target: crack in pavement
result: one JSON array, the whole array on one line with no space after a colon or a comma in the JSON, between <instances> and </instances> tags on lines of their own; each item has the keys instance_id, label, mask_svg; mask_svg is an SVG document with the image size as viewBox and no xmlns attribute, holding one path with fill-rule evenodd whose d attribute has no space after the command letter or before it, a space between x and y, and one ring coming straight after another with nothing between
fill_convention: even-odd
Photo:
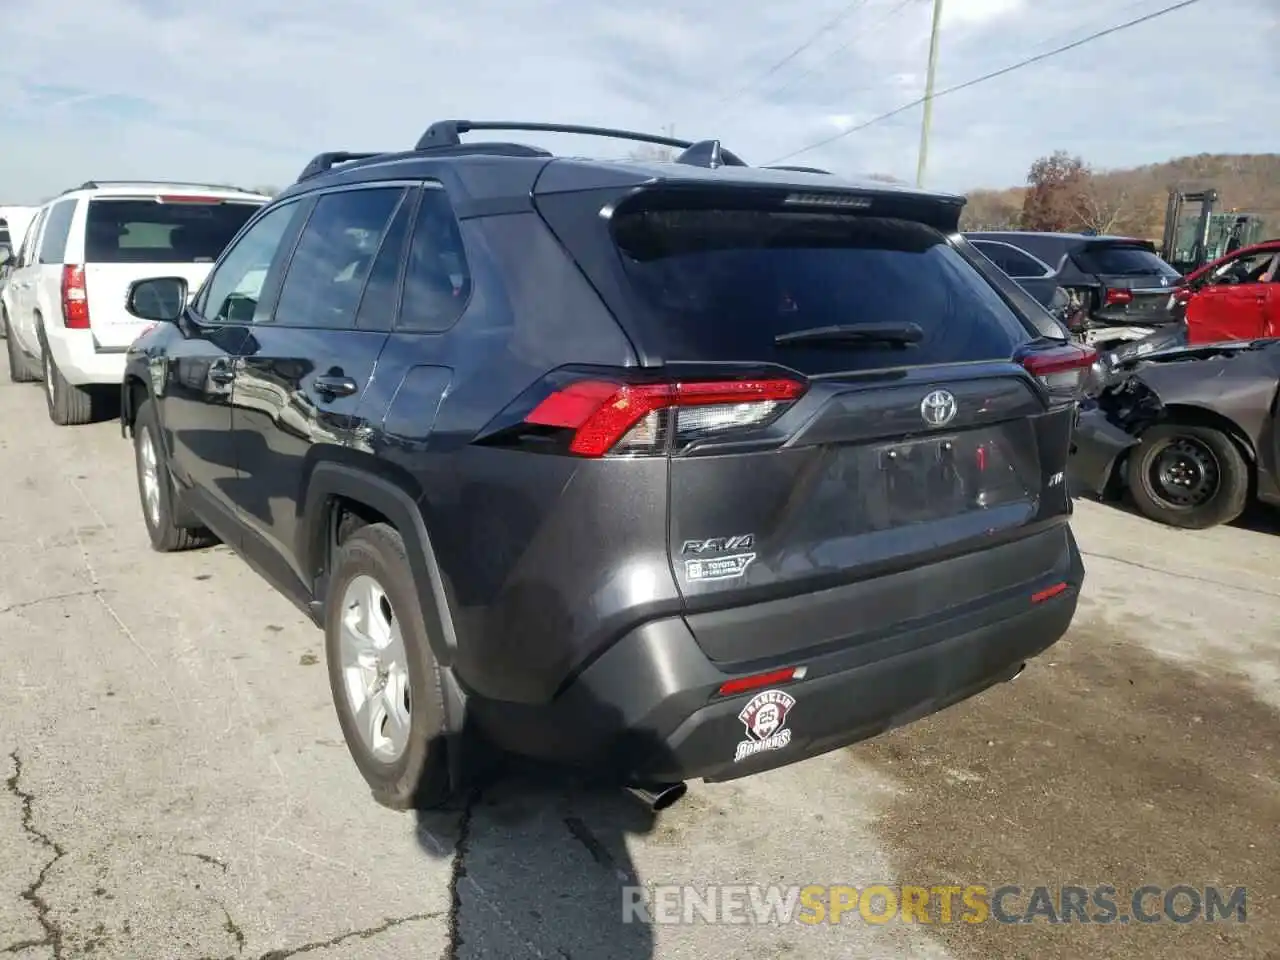
<instances>
[{"instance_id":1,"label":"crack in pavement","mask_svg":"<svg viewBox=\"0 0 1280 960\"><path fill-rule=\"evenodd\" d=\"M1274 592L1259 588L1228 583L1211 578L1188 573L1184 573L1162 567L1099 552L1081 550L1083 556L1101 559L1165 575L1178 579L1201 583L1270 598L1280 598L1280 593Z\"/></svg>"},{"instance_id":2,"label":"crack in pavement","mask_svg":"<svg viewBox=\"0 0 1280 960\"><path fill-rule=\"evenodd\" d=\"M53 852L53 856L39 872L35 880L21 892L21 897L35 908L38 921L44 931L43 939L18 942L4 949L3 953L16 954L20 951L32 948L51 948L55 960L63 958L63 934L61 928L49 918L50 906L41 894L41 889L50 871L66 854L65 849L50 837L35 826L33 810L34 795L23 790L20 785L23 769L19 752L15 750L9 755L14 764L14 772L6 781L7 789L21 802L21 824L25 833L34 839L45 849Z\"/></svg>"},{"instance_id":3,"label":"crack in pavement","mask_svg":"<svg viewBox=\"0 0 1280 960\"><path fill-rule=\"evenodd\" d=\"M0 615L52 602L82 597L98 597L105 589L99 586L95 586L90 588L71 591L12 603L0 608Z\"/></svg>"},{"instance_id":4,"label":"crack in pavement","mask_svg":"<svg viewBox=\"0 0 1280 960\"><path fill-rule=\"evenodd\" d=\"M475 808L480 798L481 790L475 790L467 797L459 820L458 835L450 877L449 889L451 900L448 915L447 942L442 960L459 960L462 940L459 930L462 906L460 888L460 882L467 877L466 859L469 849L471 824Z\"/></svg>"},{"instance_id":5,"label":"crack in pavement","mask_svg":"<svg viewBox=\"0 0 1280 960\"><path fill-rule=\"evenodd\" d=\"M225 917L224 930L235 939L237 947L237 955L243 954L246 941L246 937L241 927L234 921L225 905L219 902L219 905Z\"/></svg>"},{"instance_id":6,"label":"crack in pavement","mask_svg":"<svg viewBox=\"0 0 1280 960\"><path fill-rule=\"evenodd\" d=\"M323 941L314 941L296 947L267 951L254 960L285 960L303 954L336 946L353 939L368 939L407 923L441 918L445 915L444 911L435 911L388 919L376 926L343 933ZM234 954L217 958L205 957L199 960L240 960L240 954ZM238 927L228 914L227 923L229 927L239 931ZM239 933L236 939L241 940L244 934Z\"/></svg>"},{"instance_id":7,"label":"crack in pavement","mask_svg":"<svg viewBox=\"0 0 1280 960\"><path fill-rule=\"evenodd\" d=\"M229 867L228 863L216 857L206 854L198 852L179 851L179 855L196 859L211 866L215 866L221 869L224 874L227 873Z\"/></svg>"}]
</instances>

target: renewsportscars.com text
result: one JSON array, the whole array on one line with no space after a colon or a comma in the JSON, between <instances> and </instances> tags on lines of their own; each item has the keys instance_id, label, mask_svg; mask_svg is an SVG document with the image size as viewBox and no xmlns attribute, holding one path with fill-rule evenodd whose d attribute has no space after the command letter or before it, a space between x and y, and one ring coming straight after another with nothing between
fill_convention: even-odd
<instances>
[{"instance_id":1,"label":"renewsportscars.com text","mask_svg":"<svg viewBox=\"0 0 1280 960\"><path fill-rule=\"evenodd\" d=\"M622 889L622 921L655 924L817 924L902 922L928 924L1032 923L1069 924L1247 922L1246 888L1184 885L1141 885L1126 893L1109 884L1086 886L955 885L921 886L877 884L860 887L845 885L782 886L741 884L700 887L675 885L628 886Z\"/></svg>"}]
</instances>

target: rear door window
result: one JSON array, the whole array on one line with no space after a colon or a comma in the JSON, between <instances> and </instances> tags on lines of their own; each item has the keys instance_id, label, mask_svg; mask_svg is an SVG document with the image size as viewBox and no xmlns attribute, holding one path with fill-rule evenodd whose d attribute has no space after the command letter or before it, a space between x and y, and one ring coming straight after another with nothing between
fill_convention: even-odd
<instances>
[{"instance_id":1,"label":"rear door window","mask_svg":"<svg viewBox=\"0 0 1280 960\"><path fill-rule=\"evenodd\" d=\"M303 230L286 272L274 315L274 322L279 325L346 329L355 328L357 310L365 284L385 233L406 192L403 186L345 190L321 196Z\"/></svg>"},{"instance_id":2,"label":"rear door window","mask_svg":"<svg viewBox=\"0 0 1280 960\"><path fill-rule=\"evenodd\" d=\"M95 198L90 201L86 219L85 262L93 264L136 263L212 263L262 204L197 198L170 200L151 198Z\"/></svg>"},{"instance_id":3,"label":"rear door window","mask_svg":"<svg viewBox=\"0 0 1280 960\"><path fill-rule=\"evenodd\" d=\"M460 317L468 302L471 290L471 276L458 222L444 189L429 185L424 191L411 238L400 312L396 327L401 331L437 332L449 328Z\"/></svg>"},{"instance_id":4,"label":"rear door window","mask_svg":"<svg viewBox=\"0 0 1280 960\"><path fill-rule=\"evenodd\" d=\"M37 240L42 228L47 214L47 210L41 210L28 227L18 254L18 267L30 266L34 258Z\"/></svg>"},{"instance_id":5,"label":"rear door window","mask_svg":"<svg viewBox=\"0 0 1280 960\"><path fill-rule=\"evenodd\" d=\"M1085 272L1107 276L1179 276L1177 272L1155 253L1139 245L1107 245L1087 247L1075 255L1078 264Z\"/></svg>"},{"instance_id":6,"label":"rear door window","mask_svg":"<svg viewBox=\"0 0 1280 960\"><path fill-rule=\"evenodd\" d=\"M1025 322L937 230L913 221L838 213L719 209L660 210L617 214L613 233L634 290L665 334L653 348L673 360L778 362L812 373L1009 358L1016 347L1032 337ZM829 326L913 322L924 331L922 342L900 349L864 345L778 346L773 339L781 334Z\"/></svg>"},{"instance_id":7,"label":"rear door window","mask_svg":"<svg viewBox=\"0 0 1280 960\"><path fill-rule=\"evenodd\" d=\"M997 242L976 240L970 242L1012 278L1037 278L1045 276L1048 272L1045 266L1029 255L1007 244Z\"/></svg>"},{"instance_id":8,"label":"rear door window","mask_svg":"<svg viewBox=\"0 0 1280 960\"><path fill-rule=\"evenodd\" d=\"M51 207L47 217L39 250L39 263L44 264L59 264L63 262L71 225L76 206L76 200L71 199L56 203Z\"/></svg>"}]
</instances>

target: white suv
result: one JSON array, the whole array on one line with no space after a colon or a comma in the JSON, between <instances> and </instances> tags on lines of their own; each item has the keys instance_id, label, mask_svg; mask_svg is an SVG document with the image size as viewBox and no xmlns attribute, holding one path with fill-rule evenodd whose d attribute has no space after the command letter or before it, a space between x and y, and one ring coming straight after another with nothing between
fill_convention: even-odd
<instances>
[{"instance_id":1,"label":"white suv","mask_svg":"<svg viewBox=\"0 0 1280 960\"><path fill-rule=\"evenodd\" d=\"M86 423L94 416L95 387L111 385L110 397L117 398L128 347L148 325L125 311L127 292L132 281L161 274L186 278L189 290L197 290L224 247L269 196L229 187L180 183L92 181L65 192L42 206L27 232L0 298L0 317L6 330L11 380L18 382L45 381L50 418L58 425Z\"/></svg>"}]
</instances>

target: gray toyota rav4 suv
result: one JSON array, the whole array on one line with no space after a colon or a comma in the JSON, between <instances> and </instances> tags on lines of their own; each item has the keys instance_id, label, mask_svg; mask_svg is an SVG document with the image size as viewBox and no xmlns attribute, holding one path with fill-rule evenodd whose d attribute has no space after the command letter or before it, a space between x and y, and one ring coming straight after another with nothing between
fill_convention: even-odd
<instances>
[{"instance_id":1,"label":"gray toyota rav4 suv","mask_svg":"<svg viewBox=\"0 0 1280 960\"><path fill-rule=\"evenodd\" d=\"M796 169L751 168L719 144L545 123L433 123L413 150L387 154L322 153L232 241L198 292L172 277L135 282L129 309L157 325L133 345L123 389L123 424L135 444L143 515L157 550L181 549L221 538L323 628L337 716L354 759L379 801L398 808L440 804L468 780L470 744L591 768L667 803L685 779L726 780L797 762L936 711L1015 674L1068 630L1083 577L1064 477L1082 380L1094 356L956 232L963 199ZM566 158L508 140L464 142L461 134L488 129L570 132L667 144L682 152L671 162Z\"/></svg>"}]
</instances>

